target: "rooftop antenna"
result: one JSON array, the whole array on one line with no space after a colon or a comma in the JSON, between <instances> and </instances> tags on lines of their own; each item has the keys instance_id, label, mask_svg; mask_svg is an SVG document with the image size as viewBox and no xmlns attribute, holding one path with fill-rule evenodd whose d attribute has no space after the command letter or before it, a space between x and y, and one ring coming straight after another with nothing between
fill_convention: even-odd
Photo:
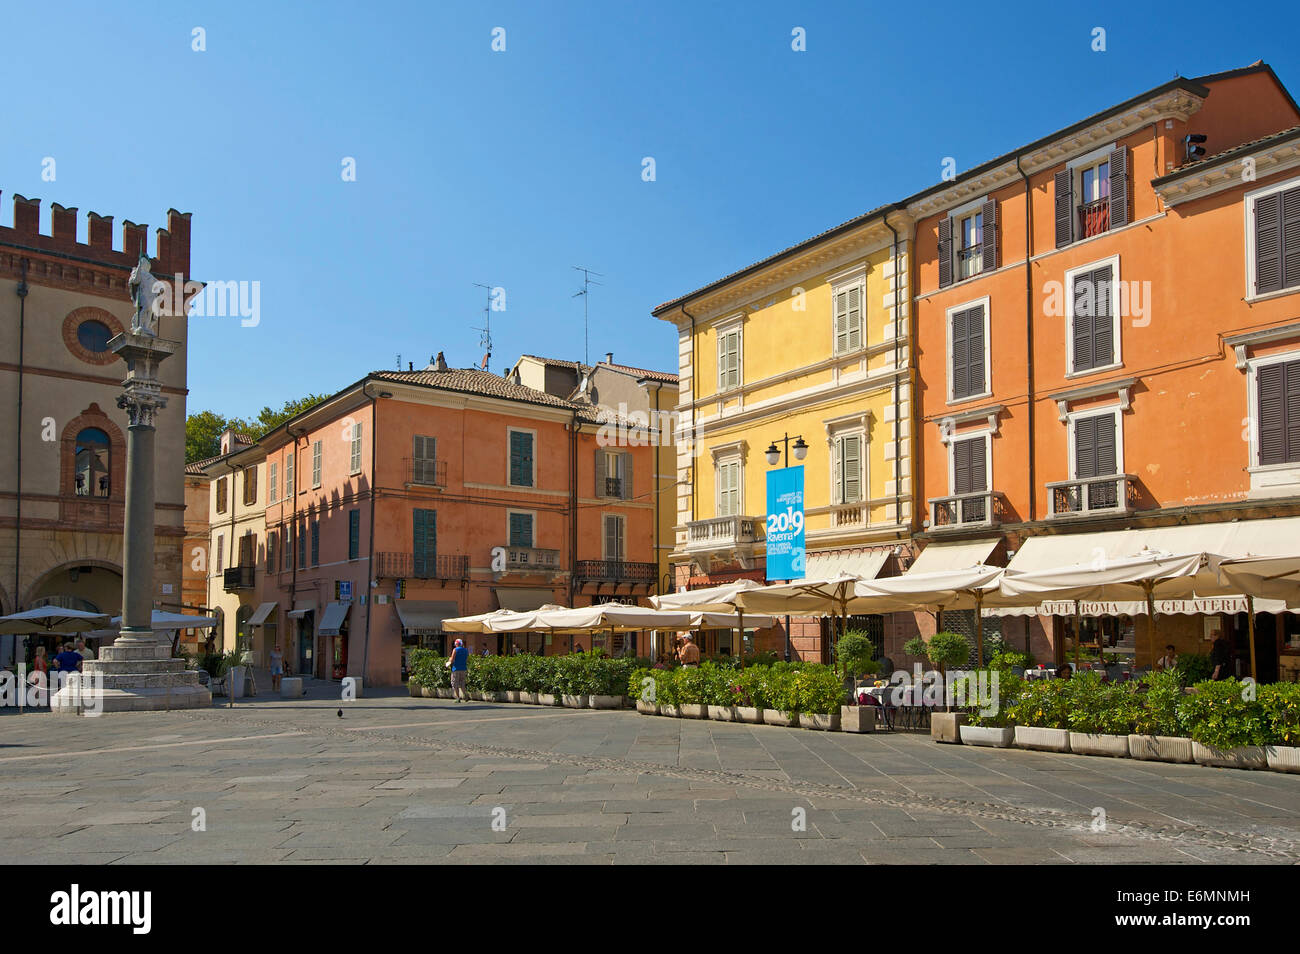
<instances>
[{"instance_id":1,"label":"rooftop antenna","mask_svg":"<svg viewBox=\"0 0 1300 954\"><path fill-rule=\"evenodd\" d=\"M484 326L475 330L480 330L480 347L484 350L484 355L480 365L483 370L487 370L493 344L490 329L490 314L493 290L492 286L482 283L471 283L476 287L485 288L487 295L484 310Z\"/></svg>"},{"instance_id":2,"label":"rooftop antenna","mask_svg":"<svg viewBox=\"0 0 1300 954\"><path fill-rule=\"evenodd\" d=\"M602 273L596 272L588 267L582 266L573 266L574 269L584 273L584 282L583 289L572 296L584 298L584 365L589 366L588 304L589 300L589 286L604 284L591 279L592 275L604 277Z\"/></svg>"}]
</instances>

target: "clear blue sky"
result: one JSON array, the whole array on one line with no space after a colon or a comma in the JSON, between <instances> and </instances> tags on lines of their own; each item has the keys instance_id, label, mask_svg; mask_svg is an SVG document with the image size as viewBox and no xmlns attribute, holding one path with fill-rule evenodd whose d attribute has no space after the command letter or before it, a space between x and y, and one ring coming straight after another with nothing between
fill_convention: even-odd
<instances>
[{"instance_id":1,"label":"clear blue sky","mask_svg":"<svg viewBox=\"0 0 1300 954\"><path fill-rule=\"evenodd\" d=\"M308 392L330 392L401 358L421 366L440 349L456 367L478 363L484 282L506 288L507 311L493 314L494 371L526 352L581 359L583 340L579 263L605 273L591 295L593 358L610 350L627 363L676 370L672 327L649 317L650 308L859 213L935 182L947 155L963 170L1169 79L1243 66L1263 58L1300 94L1300 15L1293 4L1272 4L1277 15L1201 1L1167 5L1034 3L986 7L930 3L425 3L231 3L181 4L79 2L7 5L0 70L7 96L0 152L1 222L11 223L13 192L41 198L44 231L53 200L81 210L100 212L135 222L157 227L170 206L193 213L193 270L197 279L261 282L261 325L251 329L230 318L192 321L189 407L245 416ZM206 29L206 52L191 51L192 28ZM341 161L356 159L357 182L341 181ZM1091 51L1093 27L1106 29L1106 52ZM806 29L806 53L790 49L794 27ZM56 182L41 181L43 158L56 159ZM491 50L494 27L506 28L506 52ZM642 158L654 157L657 181L642 181Z\"/></svg>"}]
</instances>

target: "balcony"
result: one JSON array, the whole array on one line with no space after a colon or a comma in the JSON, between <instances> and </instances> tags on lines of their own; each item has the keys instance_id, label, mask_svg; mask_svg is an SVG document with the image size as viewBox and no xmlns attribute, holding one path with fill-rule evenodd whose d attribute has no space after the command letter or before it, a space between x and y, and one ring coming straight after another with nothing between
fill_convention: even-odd
<instances>
[{"instance_id":1,"label":"balcony","mask_svg":"<svg viewBox=\"0 0 1300 954\"><path fill-rule=\"evenodd\" d=\"M381 552L374 553L374 575L376 579L426 579L459 580L469 579L469 556L462 554L438 554L434 557L418 556L410 552Z\"/></svg>"},{"instance_id":2,"label":"balcony","mask_svg":"<svg viewBox=\"0 0 1300 954\"><path fill-rule=\"evenodd\" d=\"M606 477L604 480L605 487L603 496L610 498L623 498L623 482L622 478L616 477Z\"/></svg>"},{"instance_id":3,"label":"balcony","mask_svg":"<svg viewBox=\"0 0 1300 954\"><path fill-rule=\"evenodd\" d=\"M1049 497L1049 518L1085 517L1095 515L1121 515L1133 512L1137 497L1137 479L1134 475L1120 474L1101 477L1087 478L1045 484Z\"/></svg>"},{"instance_id":4,"label":"balcony","mask_svg":"<svg viewBox=\"0 0 1300 954\"><path fill-rule=\"evenodd\" d=\"M560 569L560 551L556 549L545 549L530 547L506 546L506 572L547 573L557 573Z\"/></svg>"},{"instance_id":5,"label":"balcony","mask_svg":"<svg viewBox=\"0 0 1300 954\"><path fill-rule=\"evenodd\" d=\"M405 458L403 462L407 485L445 488L447 481L447 465L445 460L433 460L422 458Z\"/></svg>"},{"instance_id":6,"label":"balcony","mask_svg":"<svg viewBox=\"0 0 1300 954\"><path fill-rule=\"evenodd\" d=\"M763 518L750 516L729 516L689 522L687 526L687 549L722 550L739 547L751 546L762 539Z\"/></svg>"},{"instance_id":7,"label":"balcony","mask_svg":"<svg viewBox=\"0 0 1300 954\"><path fill-rule=\"evenodd\" d=\"M1109 230L1109 197L1104 197L1078 206L1078 237L1082 239L1105 233Z\"/></svg>"},{"instance_id":8,"label":"balcony","mask_svg":"<svg viewBox=\"0 0 1300 954\"><path fill-rule=\"evenodd\" d=\"M966 529L997 527L1003 507L1003 496L991 490L930 499L930 531L935 532L956 531Z\"/></svg>"},{"instance_id":9,"label":"balcony","mask_svg":"<svg viewBox=\"0 0 1300 954\"><path fill-rule=\"evenodd\" d=\"M957 276L959 280L969 278L983 271L983 245L974 245L959 249L957 253Z\"/></svg>"},{"instance_id":10,"label":"balcony","mask_svg":"<svg viewBox=\"0 0 1300 954\"><path fill-rule=\"evenodd\" d=\"M575 570L575 581L582 582L649 584L655 583L657 578L657 568L655 563L602 560L579 560Z\"/></svg>"},{"instance_id":11,"label":"balcony","mask_svg":"<svg viewBox=\"0 0 1300 954\"><path fill-rule=\"evenodd\" d=\"M223 572L223 588L225 592L229 592L252 589L254 585L254 567L249 565L226 568Z\"/></svg>"}]
</instances>

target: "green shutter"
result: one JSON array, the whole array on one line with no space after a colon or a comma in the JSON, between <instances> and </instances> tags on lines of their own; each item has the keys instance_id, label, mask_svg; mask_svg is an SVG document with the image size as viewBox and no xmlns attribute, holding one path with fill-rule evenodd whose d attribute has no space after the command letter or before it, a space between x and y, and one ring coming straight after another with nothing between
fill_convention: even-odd
<instances>
[{"instance_id":1,"label":"green shutter","mask_svg":"<svg viewBox=\"0 0 1300 954\"><path fill-rule=\"evenodd\" d=\"M349 511L349 559L359 559L360 517L360 509L353 509Z\"/></svg>"}]
</instances>

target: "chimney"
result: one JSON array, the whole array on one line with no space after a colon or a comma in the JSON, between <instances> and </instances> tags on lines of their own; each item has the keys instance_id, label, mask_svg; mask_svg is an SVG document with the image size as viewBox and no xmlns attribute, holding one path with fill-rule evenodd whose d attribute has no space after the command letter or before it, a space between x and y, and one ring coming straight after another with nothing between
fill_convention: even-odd
<instances>
[{"instance_id":1,"label":"chimney","mask_svg":"<svg viewBox=\"0 0 1300 954\"><path fill-rule=\"evenodd\" d=\"M77 223L77 208L65 208L56 202L51 205L52 229L52 237L57 241L65 242L71 245L76 245Z\"/></svg>"},{"instance_id":2,"label":"chimney","mask_svg":"<svg viewBox=\"0 0 1300 954\"><path fill-rule=\"evenodd\" d=\"M29 199L14 193L14 230L21 234L33 236L37 235L39 230L40 199Z\"/></svg>"},{"instance_id":3,"label":"chimney","mask_svg":"<svg viewBox=\"0 0 1300 954\"><path fill-rule=\"evenodd\" d=\"M102 216L92 211L88 215L88 242L91 247L98 250L112 251L112 234L113 216Z\"/></svg>"},{"instance_id":4,"label":"chimney","mask_svg":"<svg viewBox=\"0 0 1300 954\"><path fill-rule=\"evenodd\" d=\"M606 352L606 364L613 364L613 356L614 358L613 352Z\"/></svg>"},{"instance_id":5,"label":"chimney","mask_svg":"<svg viewBox=\"0 0 1300 954\"><path fill-rule=\"evenodd\" d=\"M447 371L447 365L443 352L439 351L432 361L433 368L437 371Z\"/></svg>"},{"instance_id":6,"label":"chimney","mask_svg":"<svg viewBox=\"0 0 1300 954\"><path fill-rule=\"evenodd\" d=\"M408 371L413 371L413 361L408 361Z\"/></svg>"}]
</instances>

